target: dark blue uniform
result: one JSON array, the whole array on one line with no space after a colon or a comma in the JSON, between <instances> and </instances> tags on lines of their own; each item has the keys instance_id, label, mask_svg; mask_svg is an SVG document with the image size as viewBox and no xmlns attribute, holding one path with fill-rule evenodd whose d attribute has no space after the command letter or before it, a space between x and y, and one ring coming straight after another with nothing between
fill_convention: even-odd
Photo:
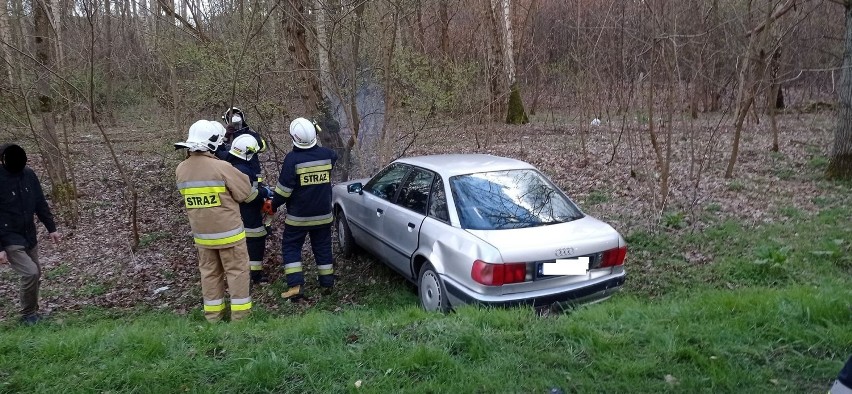
<instances>
[{"instance_id":1,"label":"dark blue uniform","mask_svg":"<svg viewBox=\"0 0 852 394\"><path fill-rule=\"evenodd\" d=\"M258 143L260 150L256 153L264 153L267 149L267 145L265 140L256 132L249 127L243 122L242 126L230 135L226 143L221 144L216 150L215 155L220 159L227 160L230 155L231 143L233 141L239 136L246 134L251 135ZM260 162L257 154L254 154L249 162L251 172L249 175L252 181L263 182L262 170Z\"/></svg>"},{"instance_id":2,"label":"dark blue uniform","mask_svg":"<svg viewBox=\"0 0 852 394\"><path fill-rule=\"evenodd\" d=\"M245 230L247 247L249 256L250 276L253 283L261 282L264 277L262 265L265 252L265 242L268 235L268 231L263 222L262 209L265 199L271 197L268 193L267 189L263 187L258 187L255 171L250 162L239 158L233 155L227 155L229 156L225 159L237 169L248 176L253 188L257 190L257 195L252 201L240 203L240 210L241 216Z\"/></svg>"},{"instance_id":3,"label":"dark blue uniform","mask_svg":"<svg viewBox=\"0 0 852 394\"><path fill-rule=\"evenodd\" d=\"M323 147L316 146L306 149L296 147L285 157L273 198L273 208L277 208L286 203L287 213L285 219L285 227L282 239L282 256L288 287L304 285L301 252L306 236L310 235L312 249L318 269L320 286L329 288L334 285L334 276L331 240L331 224L333 219L331 200L331 172L338 157L334 151Z\"/></svg>"}]
</instances>

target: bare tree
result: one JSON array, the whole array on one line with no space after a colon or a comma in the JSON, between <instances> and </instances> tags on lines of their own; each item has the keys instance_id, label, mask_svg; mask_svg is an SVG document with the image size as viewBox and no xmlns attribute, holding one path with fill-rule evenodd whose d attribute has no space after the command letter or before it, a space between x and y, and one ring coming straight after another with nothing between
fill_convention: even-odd
<instances>
[{"instance_id":1,"label":"bare tree","mask_svg":"<svg viewBox=\"0 0 852 394\"><path fill-rule=\"evenodd\" d=\"M841 81L839 89L839 99L838 122L835 131L834 142L827 171L828 178L851 180L852 176L852 0L846 0L842 2L845 8L845 26L843 63L841 74Z\"/></svg>"}]
</instances>

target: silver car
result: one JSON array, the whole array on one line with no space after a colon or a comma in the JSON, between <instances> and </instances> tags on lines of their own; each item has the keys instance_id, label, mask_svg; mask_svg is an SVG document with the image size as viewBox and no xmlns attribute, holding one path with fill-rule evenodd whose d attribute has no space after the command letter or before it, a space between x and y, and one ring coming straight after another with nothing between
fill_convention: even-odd
<instances>
[{"instance_id":1,"label":"silver car","mask_svg":"<svg viewBox=\"0 0 852 394\"><path fill-rule=\"evenodd\" d=\"M412 157L396 160L371 178L346 182L333 186L333 201L337 236L343 255L349 257L359 246L417 285L420 302L427 311L447 311L453 306L469 303L492 305L520 305L544 306L559 302L588 302L606 298L622 287L625 277L626 243L622 236L608 224L585 214L557 187L533 166L523 161L489 155L466 154Z\"/></svg>"}]
</instances>

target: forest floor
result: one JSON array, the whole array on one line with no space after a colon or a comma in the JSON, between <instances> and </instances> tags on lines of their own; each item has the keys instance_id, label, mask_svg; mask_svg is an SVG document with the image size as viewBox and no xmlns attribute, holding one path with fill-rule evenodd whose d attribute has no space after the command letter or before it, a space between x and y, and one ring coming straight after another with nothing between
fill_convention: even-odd
<instances>
[{"instance_id":1,"label":"forest floor","mask_svg":"<svg viewBox=\"0 0 852 394\"><path fill-rule=\"evenodd\" d=\"M545 116L533 117L531 124L520 126L492 125L444 126L419 130L404 155L439 153L489 153L528 161L553 179L587 213L608 222L628 237L639 233L676 236L701 231L708 223L731 219L752 227L786 221L796 215L811 215L818 211L826 188L821 186L837 118L833 112L802 113L791 111L779 116L780 152L771 152L772 139L767 120L746 125L733 178L724 178L734 127L712 114L672 125L670 190L663 204L660 194L660 177L646 127L635 127L639 120L630 115L622 128L622 119L603 119L602 126L590 127L587 120ZM165 130L122 123L107 129L121 163L133 178L132 186L138 193L138 223L141 239L139 250L132 251L125 187L99 132L93 127L70 132L71 161L78 189L80 218L73 226L60 214L59 224L65 241L53 246L40 225L39 250L43 270L41 306L44 312L76 311L89 307L128 309L140 307L186 314L200 308L200 285L189 225L174 180L174 169L184 154L171 146L185 137L183 129ZM350 261L337 257L337 274L344 291L337 291L338 303L359 305L362 293L378 283L403 282L382 268L365 268L370 259L362 256ZM254 301L273 311L285 305L280 299L280 217L276 231L268 240L265 266L273 281L253 293ZM16 315L18 283L15 273L7 267L0 267L0 321ZM290 146L287 132L262 130L275 144L274 151L263 156L265 177L274 184L281 159ZM679 250L684 261L696 264L712 263L714 256L700 244ZM35 144L24 139L23 145L30 153L30 163L50 190ZM628 281L626 291L654 296L656 291ZM645 253L630 270L643 270L653 263L654 257ZM361 175L380 164L363 162L352 174ZM852 205L848 187L835 193ZM313 264L306 258L310 285ZM356 291L345 291L347 283L360 286ZM2 136L2 140L15 139L15 134ZM55 214L61 210L51 201ZM665 141L665 128L658 137Z\"/></svg>"}]
</instances>

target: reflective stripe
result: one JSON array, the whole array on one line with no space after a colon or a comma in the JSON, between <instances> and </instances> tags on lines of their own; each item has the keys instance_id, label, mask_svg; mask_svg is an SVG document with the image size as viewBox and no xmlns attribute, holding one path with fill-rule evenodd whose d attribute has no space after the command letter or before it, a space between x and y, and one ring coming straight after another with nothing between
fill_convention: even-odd
<instances>
[{"instance_id":1,"label":"reflective stripe","mask_svg":"<svg viewBox=\"0 0 852 394\"><path fill-rule=\"evenodd\" d=\"M258 195L258 191L256 187L251 188L251 192L246 198L243 202L247 203L253 201Z\"/></svg>"},{"instance_id":2,"label":"reflective stripe","mask_svg":"<svg viewBox=\"0 0 852 394\"><path fill-rule=\"evenodd\" d=\"M265 226L260 226L262 227L251 228L247 228L245 229L246 235L246 237L262 237L268 234L267 233Z\"/></svg>"},{"instance_id":3,"label":"reflective stripe","mask_svg":"<svg viewBox=\"0 0 852 394\"><path fill-rule=\"evenodd\" d=\"M177 188L182 189L199 187L218 186L224 186L227 184L223 181L189 181L185 182L177 183Z\"/></svg>"},{"instance_id":4,"label":"reflective stripe","mask_svg":"<svg viewBox=\"0 0 852 394\"><path fill-rule=\"evenodd\" d=\"M225 307L223 298L216 300L204 300L204 312L219 312L223 311Z\"/></svg>"},{"instance_id":5,"label":"reflective stripe","mask_svg":"<svg viewBox=\"0 0 852 394\"><path fill-rule=\"evenodd\" d=\"M220 233L206 234L194 234L195 244L213 246L220 245L224 245L239 241L245 238L245 230L241 227L236 229Z\"/></svg>"},{"instance_id":6,"label":"reflective stripe","mask_svg":"<svg viewBox=\"0 0 852 394\"><path fill-rule=\"evenodd\" d=\"M295 166L296 174L302 174L310 172L325 171L332 169L331 160L327 159L325 160L320 160L307 162L298 164Z\"/></svg>"},{"instance_id":7,"label":"reflective stripe","mask_svg":"<svg viewBox=\"0 0 852 394\"><path fill-rule=\"evenodd\" d=\"M284 265L284 270L285 274L289 274L293 273L302 272L302 266L301 262L297 262L293 263L289 263Z\"/></svg>"},{"instance_id":8,"label":"reflective stripe","mask_svg":"<svg viewBox=\"0 0 852 394\"><path fill-rule=\"evenodd\" d=\"M275 191L278 194L286 198L290 196L293 190L292 188L289 188L283 185L279 182L276 186Z\"/></svg>"},{"instance_id":9,"label":"reflective stripe","mask_svg":"<svg viewBox=\"0 0 852 394\"><path fill-rule=\"evenodd\" d=\"M261 153L266 151L267 147L267 143L266 143L265 139L259 137L260 139L260 148L258 152Z\"/></svg>"},{"instance_id":10,"label":"reflective stripe","mask_svg":"<svg viewBox=\"0 0 852 394\"><path fill-rule=\"evenodd\" d=\"M251 270L253 271L262 270L262 261L249 261L250 269Z\"/></svg>"},{"instance_id":11,"label":"reflective stripe","mask_svg":"<svg viewBox=\"0 0 852 394\"><path fill-rule=\"evenodd\" d=\"M319 275L330 275L334 273L333 266L332 264L328 264L324 265L318 265L317 267Z\"/></svg>"},{"instance_id":12,"label":"reflective stripe","mask_svg":"<svg viewBox=\"0 0 852 394\"><path fill-rule=\"evenodd\" d=\"M182 195L195 194L220 193L227 191L224 181L189 181L179 183L176 185Z\"/></svg>"},{"instance_id":13,"label":"reflective stripe","mask_svg":"<svg viewBox=\"0 0 852 394\"><path fill-rule=\"evenodd\" d=\"M331 223L333 221L333 217L332 213L330 213L323 215L308 217L300 217L291 215L288 213L285 219L285 224L296 226L309 226L327 224Z\"/></svg>"},{"instance_id":14,"label":"reflective stripe","mask_svg":"<svg viewBox=\"0 0 852 394\"><path fill-rule=\"evenodd\" d=\"M236 299L231 299L231 311L241 311L250 310L252 307L251 297L246 298Z\"/></svg>"}]
</instances>

